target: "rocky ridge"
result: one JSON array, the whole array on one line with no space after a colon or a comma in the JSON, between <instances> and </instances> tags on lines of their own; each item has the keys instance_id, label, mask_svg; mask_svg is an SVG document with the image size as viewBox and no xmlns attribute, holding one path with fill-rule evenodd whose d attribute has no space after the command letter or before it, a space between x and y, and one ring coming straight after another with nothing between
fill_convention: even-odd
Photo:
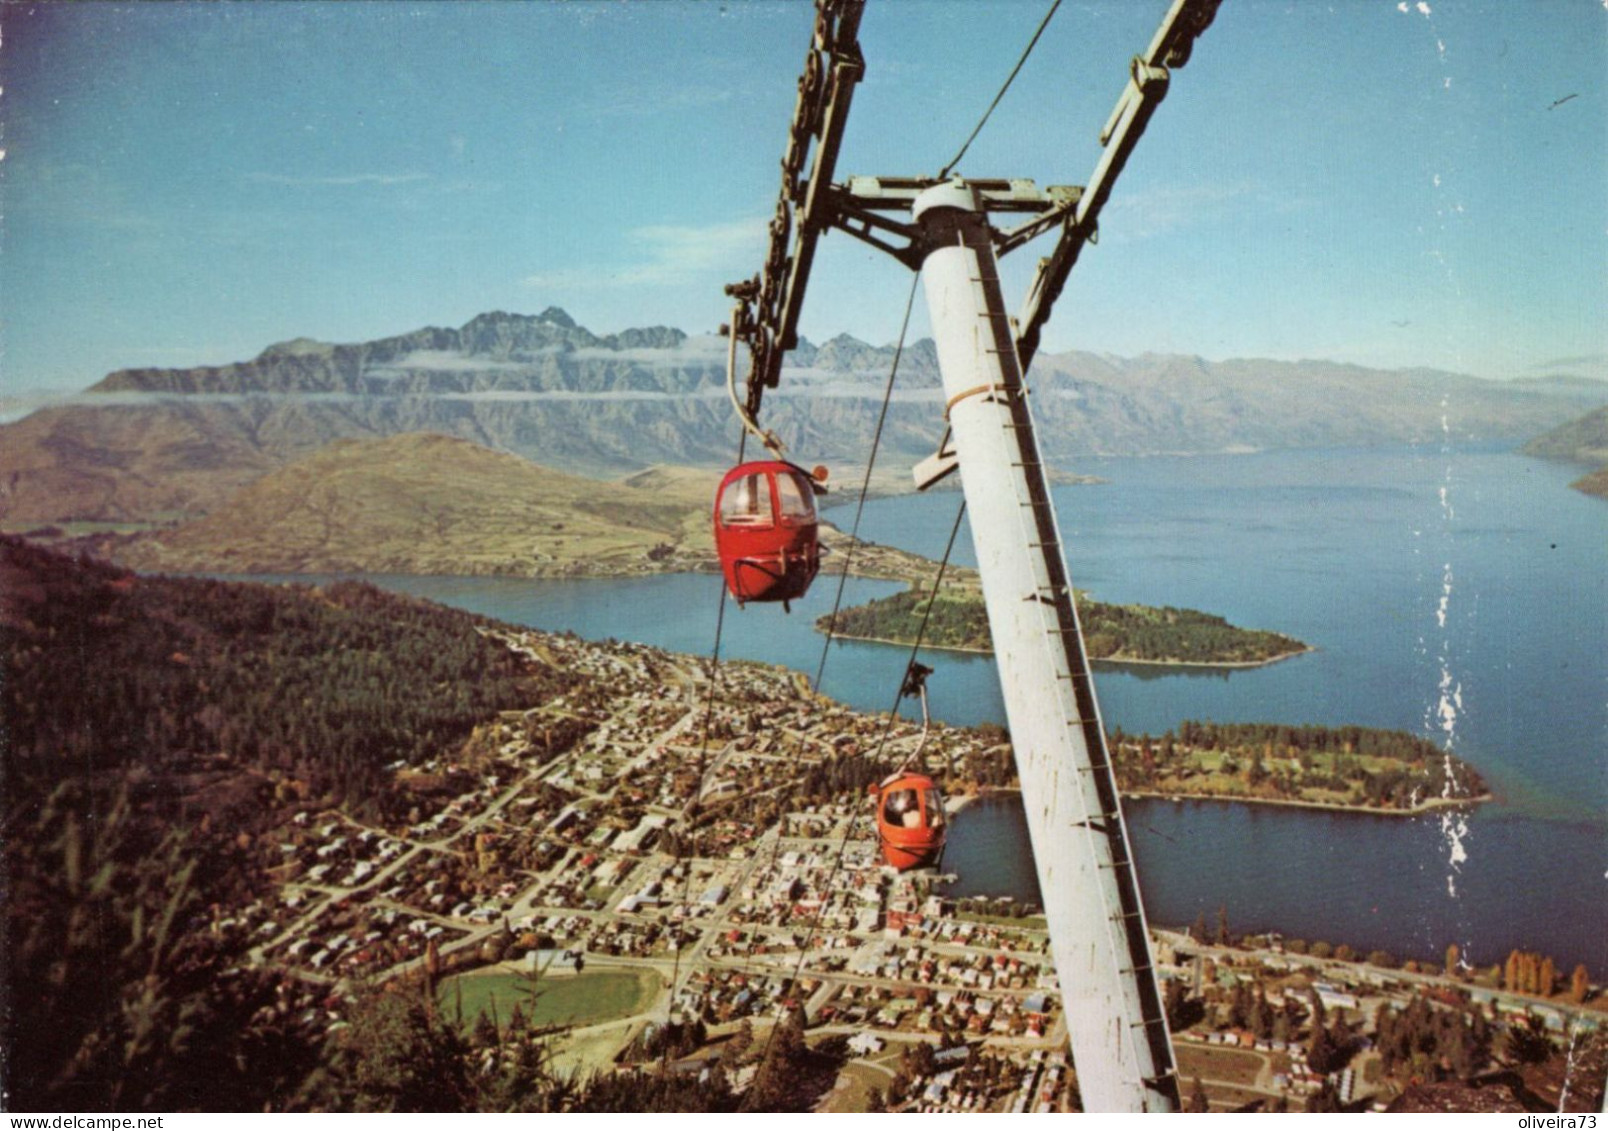
<instances>
[{"instance_id":1,"label":"rocky ridge","mask_svg":"<svg viewBox=\"0 0 1608 1131\"><path fill-rule=\"evenodd\" d=\"M12 530L29 523L148 523L196 518L267 472L311 455L333 441L426 432L453 436L587 476L614 477L658 464L718 467L732 460L738 433L725 393L725 342L660 326L596 335L555 307L533 316L492 311L455 328L429 327L369 342L334 344L296 338L270 346L253 359L222 366L116 371L70 404L44 409L0 429L0 519ZM1494 382L1435 370L1384 371L1318 361L1288 362L1147 354L1133 359L1075 352L1039 356L1029 377L1045 455L1061 465L1092 456L1214 452L1413 443L1520 441L1599 404L1607 390L1601 382ZM864 466L894 350L841 335L818 345L804 341L790 356L783 385L765 399L765 421L801 460L845 467ZM927 339L906 345L882 441L882 467L907 466L932 451L942 431L942 400L934 348Z\"/></svg>"}]
</instances>

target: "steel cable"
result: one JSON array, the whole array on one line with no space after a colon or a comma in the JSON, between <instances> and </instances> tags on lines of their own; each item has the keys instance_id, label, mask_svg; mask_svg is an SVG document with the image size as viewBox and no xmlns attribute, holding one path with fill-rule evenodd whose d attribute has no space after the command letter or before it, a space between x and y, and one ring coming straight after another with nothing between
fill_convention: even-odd
<instances>
[{"instance_id":1,"label":"steel cable","mask_svg":"<svg viewBox=\"0 0 1608 1131\"><path fill-rule=\"evenodd\" d=\"M1027 60L1060 5L1061 0L1054 0L1017 62L974 129L953 159L939 173L937 179L944 180L959 163L984 127Z\"/></svg>"},{"instance_id":2,"label":"steel cable","mask_svg":"<svg viewBox=\"0 0 1608 1131\"><path fill-rule=\"evenodd\" d=\"M914 663L924 639L933 604L947 568L966 509L964 498L958 509L932 589L933 596L924 612L906 669ZM816 913L808 929L790 980L796 989L803 970L810 943L818 930L828 902L824 897L819 901ZM822 888L823 894L832 891L858 819L851 814L839 843L832 867ZM872 761L879 760L898 717L899 702L903 697L901 680L901 693L895 698ZM773 1021L758 1059L762 1065L769 1053L772 1041L781 1024L780 1019ZM738 1110L749 1110L745 1102ZM756 939L750 938L750 952Z\"/></svg>"},{"instance_id":3,"label":"steel cable","mask_svg":"<svg viewBox=\"0 0 1608 1131\"><path fill-rule=\"evenodd\" d=\"M816 692L820 692L826 664L836 627L846 582L858 540L858 534L869 487L877 456L894 385L904 347L920 275L919 271L913 274L911 286L904 312L895 352L886 383L880 411L856 507L843 567L839 574L837 588L813 687Z\"/></svg>"}]
</instances>

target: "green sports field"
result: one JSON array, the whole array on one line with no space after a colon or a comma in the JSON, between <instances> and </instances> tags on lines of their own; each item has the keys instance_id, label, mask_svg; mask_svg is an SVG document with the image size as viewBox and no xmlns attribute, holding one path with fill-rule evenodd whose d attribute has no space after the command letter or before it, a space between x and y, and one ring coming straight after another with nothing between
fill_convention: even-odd
<instances>
[{"instance_id":1,"label":"green sports field","mask_svg":"<svg viewBox=\"0 0 1608 1131\"><path fill-rule=\"evenodd\" d=\"M653 970L599 971L570 976L543 977L539 980L533 1020L538 1024L581 1026L627 1017L648 1008L660 989L660 976ZM493 1015L499 1022L505 1022L517 1002L528 1018L532 1015L530 983L526 976L499 969L494 972L465 974L445 980L439 990L439 1000L448 1017L461 1005L463 1024L470 1027L482 1012Z\"/></svg>"}]
</instances>

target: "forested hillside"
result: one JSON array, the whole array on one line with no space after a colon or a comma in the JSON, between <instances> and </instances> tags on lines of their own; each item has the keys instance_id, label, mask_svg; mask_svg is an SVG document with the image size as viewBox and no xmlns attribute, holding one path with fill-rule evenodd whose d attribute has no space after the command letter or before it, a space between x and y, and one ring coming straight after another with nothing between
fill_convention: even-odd
<instances>
[{"instance_id":1,"label":"forested hillside","mask_svg":"<svg viewBox=\"0 0 1608 1131\"><path fill-rule=\"evenodd\" d=\"M1094 601L1081 592L1076 595L1087 655L1092 659L1183 664L1255 664L1306 651L1306 644L1278 633L1238 628L1219 616L1188 609L1110 604ZM989 651L992 647L985 606L978 590L962 586L941 590L930 603L926 594L912 589L837 612L836 635L905 644L914 642L926 618L925 643L931 647ZM816 626L824 632L830 618L822 617Z\"/></svg>"},{"instance_id":2,"label":"forested hillside","mask_svg":"<svg viewBox=\"0 0 1608 1131\"><path fill-rule=\"evenodd\" d=\"M300 805L338 806L357 813L393 805L386 765L449 755L497 709L536 704L576 678L519 658L476 632L473 617L380 593L367 585L283 589L200 580L147 578L0 538L0 637L3 641L4 925L5 1001L0 1002L6 1108L13 1110L228 1110L387 1103L379 1094L362 1100L362 1058L332 1059L315 990L278 970L242 966L240 945L218 930L221 912L271 890L260 832ZM360 1025L392 1024L377 1006ZM386 1040L416 1039L394 1029Z\"/></svg>"},{"instance_id":3,"label":"forested hillside","mask_svg":"<svg viewBox=\"0 0 1608 1131\"><path fill-rule=\"evenodd\" d=\"M417 761L447 749L499 710L532 704L566 686L573 677L520 660L503 647L480 637L471 615L387 594L365 583L341 582L324 588L277 587L188 578L143 577L102 565L66 559L6 538L0 545L6 637L4 705L10 733L5 756L7 777L16 786L137 766L147 773L193 768L213 760L298 780L303 791L360 808L380 801L381 768L390 763Z\"/></svg>"}]
</instances>

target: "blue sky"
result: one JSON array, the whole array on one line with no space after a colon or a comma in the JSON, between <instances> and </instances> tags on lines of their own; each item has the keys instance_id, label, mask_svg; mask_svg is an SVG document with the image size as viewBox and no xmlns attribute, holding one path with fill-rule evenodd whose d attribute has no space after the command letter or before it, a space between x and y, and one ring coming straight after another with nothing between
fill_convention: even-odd
<instances>
[{"instance_id":1,"label":"blue sky","mask_svg":"<svg viewBox=\"0 0 1608 1131\"><path fill-rule=\"evenodd\" d=\"M727 316L721 285L757 270L813 11L798 2L30 4L0 7L3 371L7 391L84 388L114 368L227 363L293 336L358 341L498 309L533 313L557 304L600 334L650 323L708 332ZM1139 147L1045 334L1046 349L1334 359L1381 366L1431 366L1497 377L1608 370L1608 12L1602 0L1451 2L1226 0ZM839 172L933 174L954 154L1048 7L1048 1L871 0L860 34L866 60ZM1165 6L1163 0L1067 0L960 172L1080 184L1098 158L1097 133ZM895 338L909 274L845 235L824 241L802 326L817 341L843 331L879 344ZM1046 240L1005 261L1013 307Z\"/></svg>"}]
</instances>

